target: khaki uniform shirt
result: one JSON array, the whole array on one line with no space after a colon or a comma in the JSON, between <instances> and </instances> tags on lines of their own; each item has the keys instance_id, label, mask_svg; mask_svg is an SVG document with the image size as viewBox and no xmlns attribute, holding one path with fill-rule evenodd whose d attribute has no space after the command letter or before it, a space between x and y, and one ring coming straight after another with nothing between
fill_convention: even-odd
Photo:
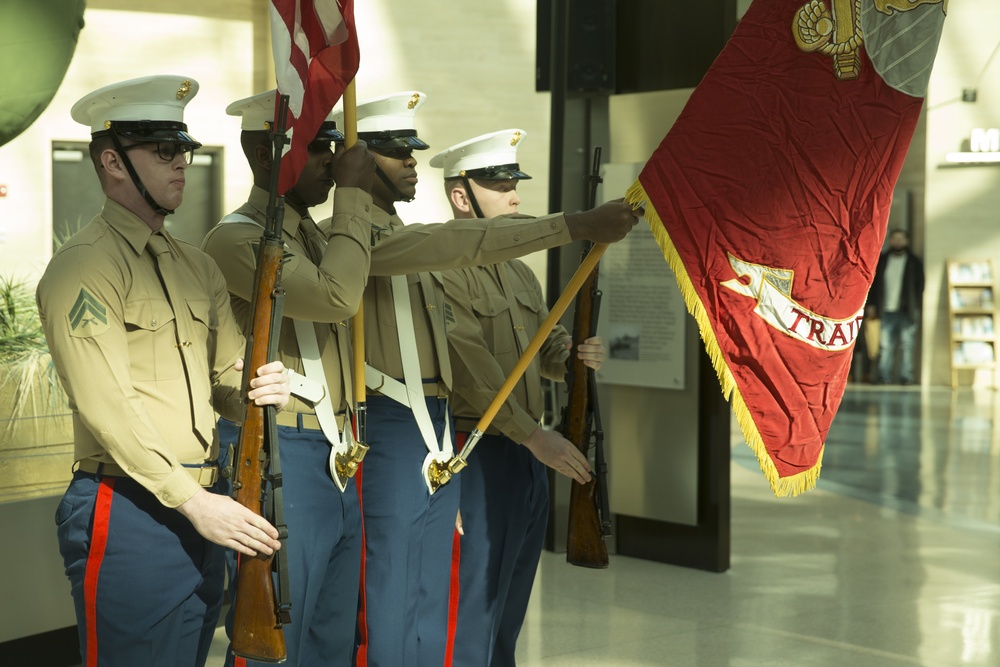
<instances>
[{"instance_id":1,"label":"khaki uniform shirt","mask_svg":"<svg viewBox=\"0 0 1000 667\"><path fill-rule=\"evenodd\" d=\"M422 378L426 383L425 394L445 396L450 387L438 387L441 378L438 353L448 354L445 336L445 309L442 277L436 271L497 262L567 243L571 240L564 216L560 213L539 218L519 217L499 218L485 221L477 219L453 220L446 223L404 225L396 214L391 215L376 207L371 211L374 240L371 264L371 277L364 294L366 356L369 364L389 376L402 380L403 369L396 328L394 305L389 276L407 274L414 327ZM433 292L430 304L426 301L417 273L429 271ZM430 318L438 318L436 326Z\"/></svg>"},{"instance_id":2,"label":"khaki uniform shirt","mask_svg":"<svg viewBox=\"0 0 1000 667\"><path fill-rule=\"evenodd\" d=\"M52 357L70 403L74 422L75 460L89 459L118 465L169 508L187 501L201 487L180 465L215 461L218 449L213 406L224 415L239 419L242 375L232 366L244 353L245 342L234 319L224 279L214 261L196 248L164 234L176 260L180 291L185 295L186 307L172 308L147 245L153 231L141 220L115 201L107 199L102 212L57 251L37 287L37 303ZM182 351L177 339L175 317L194 335ZM209 377L187 377L182 353L188 364L209 369ZM212 396L212 403L194 404L191 396ZM213 426L205 432L197 432L195 412L199 423ZM199 388L188 383L205 383Z\"/></svg>"},{"instance_id":3,"label":"khaki uniform shirt","mask_svg":"<svg viewBox=\"0 0 1000 667\"><path fill-rule=\"evenodd\" d=\"M452 406L458 430L472 431L493 400L548 313L537 278L525 263L515 259L504 264L510 293L506 292L498 272L499 265L468 268L443 273L447 301L454 316L448 327L454 382ZM566 371L565 361L570 356L563 343L571 338L563 326L557 325L548 336L539 353L532 360L486 432L492 434L501 433L520 444L537 428L544 409L541 377L563 382ZM524 332L518 336L512 312L516 307Z\"/></svg>"},{"instance_id":4,"label":"khaki uniform shirt","mask_svg":"<svg viewBox=\"0 0 1000 667\"><path fill-rule=\"evenodd\" d=\"M338 410L344 400L344 392L350 393L350 365L345 366L347 373L342 372L342 355L333 329L346 329L346 321L357 312L369 270L371 229L370 214L374 206L368 194L356 188L345 188L337 191L333 212L324 234L328 244L319 265L312 263L306 250L305 234L300 226L301 216L289 206L285 205L282 234L285 245L285 262L282 269L281 284L284 289L283 319L278 347L279 358L286 367L304 375L298 343L293 325L289 318L314 322L322 362L334 410ZM235 222L219 224L210 231L203 243L203 249L218 262L232 295L232 308L245 332L252 326L251 316L257 249L266 219L268 192L254 185L247 203L235 212L254 220L257 224ZM293 395L284 412L315 413L312 404Z\"/></svg>"}]
</instances>

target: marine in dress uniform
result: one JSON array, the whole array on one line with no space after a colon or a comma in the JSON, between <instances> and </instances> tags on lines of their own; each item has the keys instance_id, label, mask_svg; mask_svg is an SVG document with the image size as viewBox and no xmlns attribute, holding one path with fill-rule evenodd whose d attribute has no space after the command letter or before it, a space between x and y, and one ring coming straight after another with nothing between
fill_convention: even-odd
<instances>
[{"instance_id":1,"label":"marine in dress uniform","mask_svg":"<svg viewBox=\"0 0 1000 667\"><path fill-rule=\"evenodd\" d=\"M348 665L352 659L361 556L361 516L354 478L336 479L328 464L332 451L342 449L344 395L350 397L350 376L341 372L347 337L335 334L357 310L368 274L372 200L368 192L374 177L373 159L362 142L335 157L331 147L344 139L332 120L324 123L309 146L309 157L295 185L286 193L282 230L286 256L281 282L285 294L278 356L293 373L293 396L286 410L277 416L287 538L285 548L292 622L284 627L288 666ZM226 112L242 118L242 143L255 177L248 201L209 232L202 248L218 262L227 282L237 320L245 328L251 327L256 251L265 222L272 163L270 125L274 116L276 90L231 103ZM339 186L331 224L325 235L321 235L308 209L326 202L336 177ZM222 418L219 428L223 446L238 439L238 425ZM230 655L226 664L264 664ZM232 557L229 569L233 577L236 559ZM231 614L226 629L231 632Z\"/></svg>"},{"instance_id":2,"label":"marine in dress uniform","mask_svg":"<svg viewBox=\"0 0 1000 667\"><path fill-rule=\"evenodd\" d=\"M461 506L464 534L458 535L453 568L457 568L459 585L452 588L452 605L457 599L457 612L452 619L452 662L463 667L514 665L515 644L524 619L546 531L548 508L548 480L546 464L581 482L589 480L590 464L570 441L538 425L544 410L541 377L563 382L572 338L562 326L557 324L498 413L462 471ZM491 403L548 313L537 277L524 262L514 261L444 272L446 298L454 316L448 328L454 380L452 405L460 444L465 441ZM456 145L436 155L429 164L444 170L445 190L456 217L478 218L517 213L520 200L516 191L518 181L530 178L517 163L517 150L527 135L523 130L509 129L482 135ZM604 355L600 338L594 337L579 352L597 366Z\"/></svg>"},{"instance_id":3,"label":"marine in dress uniform","mask_svg":"<svg viewBox=\"0 0 1000 667\"><path fill-rule=\"evenodd\" d=\"M198 82L182 76L154 76L109 85L84 97L72 107L72 117L92 130L90 153L107 199L101 213L63 245L51 260L37 288L37 302L53 361L68 395L73 416L76 470L56 513L58 539L75 603L83 662L87 666L151 666L204 665L223 599L224 546L248 555L279 549L278 532L263 519L220 492L215 412L241 419L242 356L246 344L233 316L222 273L209 257L163 230L164 218L182 202L185 170L198 143L183 124L183 108L197 92ZM289 383L280 361L261 367L249 397L259 404L285 405Z\"/></svg>"},{"instance_id":4,"label":"marine in dress uniform","mask_svg":"<svg viewBox=\"0 0 1000 667\"><path fill-rule=\"evenodd\" d=\"M431 495L425 475L429 460L448 461L454 448L447 399L451 391L451 370L445 328L450 315L444 301L440 270L498 262L581 238L600 237L612 242L623 237L635 222L634 212L621 203L582 213L517 219L457 220L436 224L402 224L393 204L413 199L417 179L413 151L428 148L416 135L414 117L427 96L414 90L365 102L357 106L358 135L375 155L377 179L371 191L376 207L372 212L373 240L370 279L364 295L370 449L359 473L365 542L359 615L357 665L443 665L447 635L451 547L460 491L457 477Z\"/></svg>"}]
</instances>

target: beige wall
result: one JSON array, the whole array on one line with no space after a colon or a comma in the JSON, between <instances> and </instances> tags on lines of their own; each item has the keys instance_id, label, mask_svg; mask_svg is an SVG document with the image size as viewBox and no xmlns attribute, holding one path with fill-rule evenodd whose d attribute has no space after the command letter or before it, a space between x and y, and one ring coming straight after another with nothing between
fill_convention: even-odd
<instances>
[{"instance_id":1,"label":"beige wall","mask_svg":"<svg viewBox=\"0 0 1000 667\"><path fill-rule=\"evenodd\" d=\"M230 159L225 161L226 204L239 205L234 193L244 189L242 171L232 157L240 155L238 132L227 131L229 124L223 110L230 101L246 94L252 84L252 70L243 64L252 60L252 22L245 20L157 14L88 8L76 51L64 81L51 104L30 128L0 149L0 181L8 185L8 196L0 201L0 266L5 274L14 274L25 279L38 278L51 255L52 201L51 145L53 141L89 141L89 129L73 121L68 112L74 101L96 88L125 79L160 73L175 73L194 77L202 87L186 108L185 118L194 136L206 144L223 146ZM93 188L99 187L94 175Z\"/></svg>"},{"instance_id":2,"label":"beige wall","mask_svg":"<svg viewBox=\"0 0 1000 667\"><path fill-rule=\"evenodd\" d=\"M55 140L88 141L87 129L71 121L68 110L77 99L95 88L124 79L159 73L179 73L198 79L202 89L187 107L186 118L193 135L205 144L225 147L223 208L230 211L244 201L251 182L238 141L238 122L224 113L227 103L274 86L265 0L89 0L76 53L64 81L51 105L27 131L0 149L0 180L10 192L0 203L0 271L33 281L42 273L51 253L51 143ZM357 3L356 16L362 55L357 88L359 101L400 90L421 89L429 98L418 116L418 131L432 148L418 155L420 181L416 202L399 206L406 222L434 222L452 217L442 191L440 171L426 165L437 151L476 135L509 127L523 128L529 136L518 156L523 167L537 178L520 185L525 213L546 213L547 197L549 95L534 92L535 0L504 0L488 3L462 3L460 11L446 11L440 3L427 0L369 0Z\"/></svg>"},{"instance_id":3,"label":"beige wall","mask_svg":"<svg viewBox=\"0 0 1000 667\"><path fill-rule=\"evenodd\" d=\"M161 73L183 74L200 81L200 92L186 107L186 120L193 135L207 145L224 147L223 206L228 211L243 203L250 186L249 172L239 144L239 122L223 112L229 102L274 87L266 0L89 0L76 52L61 87L49 107L22 135L0 148L0 183L8 186L8 196L0 199L0 273L33 282L40 276L52 253L52 192L51 146L53 141L89 141L89 131L69 118L71 105L89 91L120 80ZM453 144L481 133L518 126L530 135L518 155L523 167L537 178L520 186L525 212L544 214L547 201L549 95L534 92L535 6L533 0L504 0L492 3L463 3L460 11L444 11L442 4L425 0L368 0L357 3L356 15L362 54L358 83L358 100L412 88L425 92L429 98L418 119L418 131L432 148L418 155L421 180L416 201L400 207L404 220L431 222L451 218L438 170L426 166L431 156ZM0 392L0 474L15 483L0 487L0 500L52 492L66 484L72 459L71 431L66 415L10 427L10 391ZM529 259L537 271L545 264L543 253Z\"/></svg>"},{"instance_id":4,"label":"beige wall","mask_svg":"<svg viewBox=\"0 0 1000 667\"><path fill-rule=\"evenodd\" d=\"M965 150L973 127L1000 127L1000 55L997 51L1000 4L995 0L965 0L951 3L926 103L926 145L925 152L926 193L924 201L925 227L921 245L927 273L927 287L924 300L923 349L924 384L950 385L949 327L945 286L945 262L951 258L990 258L994 260L994 271L1000 270L1000 165L986 166L944 167L946 153ZM976 103L962 103L961 96L963 88L977 88ZM979 377L980 383L990 378Z\"/></svg>"}]
</instances>

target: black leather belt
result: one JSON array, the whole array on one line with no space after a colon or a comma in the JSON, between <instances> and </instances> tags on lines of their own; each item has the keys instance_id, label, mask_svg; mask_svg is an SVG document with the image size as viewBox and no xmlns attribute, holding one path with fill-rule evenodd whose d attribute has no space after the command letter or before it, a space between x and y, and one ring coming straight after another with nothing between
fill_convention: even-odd
<instances>
[{"instance_id":1,"label":"black leather belt","mask_svg":"<svg viewBox=\"0 0 1000 667\"><path fill-rule=\"evenodd\" d=\"M78 462L77 469L87 473L118 477L131 477L128 473L115 463L104 463L90 459L84 459ZM208 464L200 467L186 467L182 468L202 487L212 487L219 481L220 473L218 466L214 464Z\"/></svg>"}]
</instances>

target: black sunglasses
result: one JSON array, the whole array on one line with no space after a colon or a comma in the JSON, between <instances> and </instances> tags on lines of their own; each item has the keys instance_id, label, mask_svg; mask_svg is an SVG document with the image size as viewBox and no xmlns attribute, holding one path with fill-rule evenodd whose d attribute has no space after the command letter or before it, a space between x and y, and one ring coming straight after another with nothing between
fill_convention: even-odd
<instances>
[{"instance_id":1,"label":"black sunglasses","mask_svg":"<svg viewBox=\"0 0 1000 667\"><path fill-rule=\"evenodd\" d=\"M155 145L155 151L160 160L167 163L172 162L176 157L178 153L182 154L187 165L192 164L193 159L193 155L195 148L189 144L174 142L146 142L141 142L124 147L126 151L136 148L146 146Z\"/></svg>"}]
</instances>

